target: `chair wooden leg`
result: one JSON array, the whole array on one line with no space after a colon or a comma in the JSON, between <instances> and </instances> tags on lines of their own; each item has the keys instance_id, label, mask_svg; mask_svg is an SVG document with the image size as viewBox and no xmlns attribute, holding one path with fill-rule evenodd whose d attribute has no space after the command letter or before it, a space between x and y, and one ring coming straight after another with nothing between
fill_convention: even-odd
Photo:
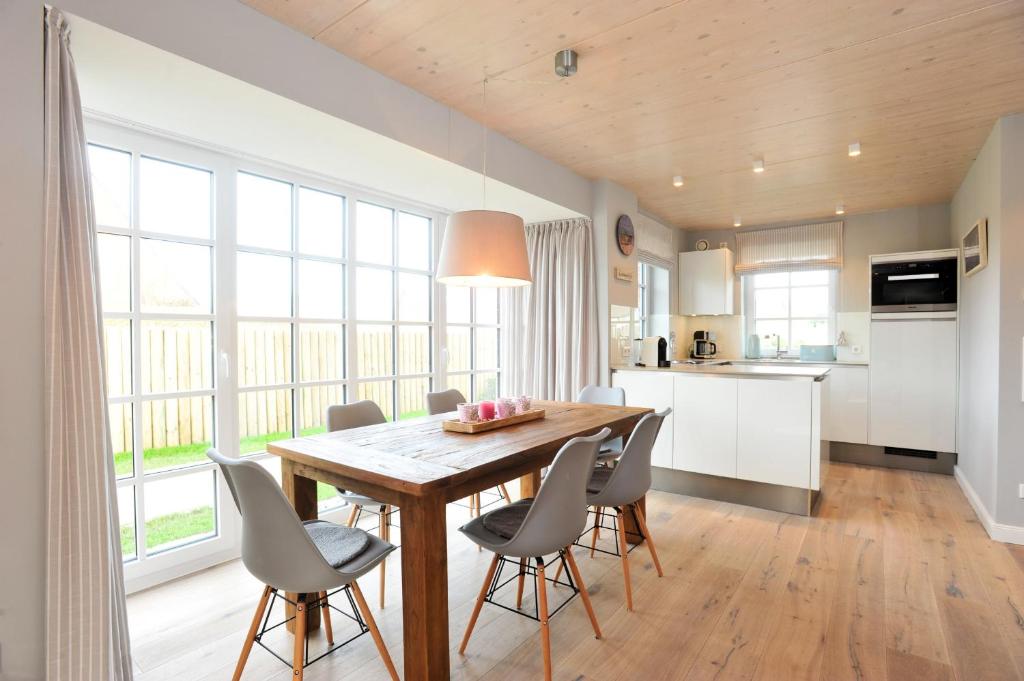
<instances>
[{"instance_id":1,"label":"chair wooden leg","mask_svg":"<svg viewBox=\"0 0 1024 681\"><path fill-rule=\"evenodd\" d=\"M380 534L380 538L386 542L390 540L390 517L391 505L382 506L379 526ZM380 564L380 584L379 603L382 610L385 606L386 560L385 557Z\"/></svg>"},{"instance_id":2,"label":"chair wooden leg","mask_svg":"<svg viewBox=\"0 0 1024 681\"><path fill-rule=\"evenodd\" d=\"M571 552L571 546L565 549L565 558L568 563L570 571L576 584L595 633L596 639L601 639L602 635L592 605L591 601L577 564Z\"/></svg>"},{"instance_id":3,"label":"chair wooden leg","mask_svg":"<svg viewBox=\"0 0 1024 681\"><path fill-rule=\"evenodd\" d=\"M334 642L330 609L328 601L328 596L326 591L321 591L318 596L328 645L333 646Z\"/></svg>"},{"instance_id":4,"label":"chair wooden leg","mask_svg":"<svg viewBox=\"0 0 1024 681\"><path fill-rule=\"evenodd\" d=\"M508 504L512 503L510 496L504 484L500 483L498 487L507 505Z\"/></svg>"},{"instance_id":5,"label":"chair wooden leg","mask_svg":"<svg viewBox=\"0 0 1024 681\"><path fill-rule=\"evenodd\" d=\"M563 570L564 565L562 561L558 561L558 566L554 578L555 582L554 587L557 588L557 582L561 575Z\"/></svg>"},{"instance_id":6,"label":"chair wooden leg","mask_svg":"<svg viewBox=\"0 0 1024 681\"><path fill-rule=\"evenodd\" d=\"M522 600L525 582L525 573L526 559L521 557L520 562L516 603L516 608L519 609L522 607Z\"/></svg>"},{"instance_id":7,"label":"chair wooden leg","mask_svg":"<svg viewBox=\"0 0 1024 681\"><path fill-rule=\"evenodd\" d=\"M231 681L239 681L251 650L262 619L266 609L268 602L273 590L270 586L266 586L259 601L250 627L248 632L233 676Z\"/></svg>"},{"instance_id":8,"label":"chair wooden leg","mask_svg":"<svg viewBox=\"0 0 1024 681\"><path fill-rule=\"evenodd\" d=\"M623 568L627 607L627 611L632 611L633 607L630 574L628 556L628 546L626 542L625 525L625 517L621 510L617 510L617 527L619 546Z\"/></svg>"},{"instance_id":9,"label":"chair wooden leg","mask_svg":"<svg viewBox=\"0 0 1024 681\"><path fill-rule=\"evenodd\" d=\"M361 507L358 505L353 505L348 519L347 526L350 527L354 526L359 513Z\"/></svg>"},{"instance_id":10,"label":"chair wooden leg","mask_svg":"<svg viewBox=\"0 0 1024 681\"><path fill-rule=\"evenodd\" d=\"M459 654L464 655L467 646L478 617L491 582L494 576L500 558L496 553L489 567L484 581L478 596L461 643L459 649Z\"/></svg>"},{"instance_id":11,"label":"chair wooden leg","mask_svg":"<svg viewBox=\"0 0 1024 681\"><path fill-rule=\"evenodd\" d=\"M350 585L358 607L369 630L384 664L392 680L393 681L400 681L396 669L378 628L357 582L353 581Z\"/></svg>"},{"instance_id":12,"label":"chair wooden leg","mask_svg":"<svg viewBox=\"0 0 1024 681\"><path fill-rule=\"evenodd\" d=\"M663 572L656 550L655 544L646 524L646 519L642 510L638 505L634 504L632 508L638 523L640 529L643 535L651 554L658 576L663 577Z\"/></svg>"},{"instance_id":13,"label":"chair wooden leg","mask_svg":"<svg viewBox=\"0 0 1024 681\"><path fill-rule=\"evenodd\" d=\"M540 623L542 651L545 681L551 681L552 673L549 621L545 574L543 559L538 557L537 562L537 576L536 576Z\"/></svg>"},{"instance_id":14,"label":"chair wooden leg","mask_svg":"<svg viewBox=\"0 0 1024 681\"><path fill-rule=\"evenodd\" d=\"M293 661L293 678L296 681L302 681L304 669L304 656L308 606L305 594L298 595L298 603L295 610L294 644Z\"/></svg>"},{"instance_id":15,"label":"chair wooden leg","mask_svg":"<svg viewBox=\"0 0 1024 681\"><path fill-rule=\"evenodd\" d=\"M595 517L595 525L593 529L591 545L590 557L593 558L595 554L596 547L596 543L600 536L600 526L603 515L602 507L595 507L596 514Z\"/></svg>"}]
</instances>

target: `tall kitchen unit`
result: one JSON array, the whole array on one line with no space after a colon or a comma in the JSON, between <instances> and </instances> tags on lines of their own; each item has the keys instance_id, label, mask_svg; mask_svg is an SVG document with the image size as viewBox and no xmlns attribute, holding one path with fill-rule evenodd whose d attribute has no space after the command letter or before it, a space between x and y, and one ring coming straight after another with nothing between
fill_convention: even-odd
<instances>
[{"instance_id":1,"label":"tall kitchen unit","mask_svg":"<svg viewBox=\"0 0 1024 681\"><path fill-rule=\"evenodd\" d=\"M877 446L927 452L956 453L958 373L957 287L958 281L958 250L949 249L932 251L871 256L871 357L869 383L869 443Z\"/></svg>"}]
</instances>

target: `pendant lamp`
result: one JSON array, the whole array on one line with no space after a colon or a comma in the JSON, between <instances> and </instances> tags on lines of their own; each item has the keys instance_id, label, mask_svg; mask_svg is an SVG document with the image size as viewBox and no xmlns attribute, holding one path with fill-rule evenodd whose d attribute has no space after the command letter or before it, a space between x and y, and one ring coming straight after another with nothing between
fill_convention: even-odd
<instances>
[{"instance_id":1,"label":"pendant lamp","mask_svg":"<svg viewBox=\"0 0 1024 681\"><path fill-rule=\"evenodd\" d=\"M532 281L526 243L524 221L520 216L500 211L486 210L487 154L487 129L484 125L483 154L483 209L458 211L449 216L443 239L436 277L438 282L451 286L478 287L516 287L530 285ZM484 92L484 107L486 112L486 92L487 80L486 75L483 82ZM451 119L449 119L449 140L451 135Z\"/></svg>"}]
</instances>

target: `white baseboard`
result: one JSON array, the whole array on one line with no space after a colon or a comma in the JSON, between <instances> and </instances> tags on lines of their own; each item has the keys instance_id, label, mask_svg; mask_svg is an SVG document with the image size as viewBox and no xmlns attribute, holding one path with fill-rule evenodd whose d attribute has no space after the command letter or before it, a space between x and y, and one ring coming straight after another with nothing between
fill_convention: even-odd
<instances>
[{"instance_id":1,"label":"white baseboard","mask_svg":"<svg viewBox=\"0 0 1024 681\"><path fill-rule=\"evenodd\" d=\"M1024 527L997 523L982 502L959 466L954 466L954 473L955 478L990 538L1000 542L1024 545Z\"/></svg>"}]
</instances>

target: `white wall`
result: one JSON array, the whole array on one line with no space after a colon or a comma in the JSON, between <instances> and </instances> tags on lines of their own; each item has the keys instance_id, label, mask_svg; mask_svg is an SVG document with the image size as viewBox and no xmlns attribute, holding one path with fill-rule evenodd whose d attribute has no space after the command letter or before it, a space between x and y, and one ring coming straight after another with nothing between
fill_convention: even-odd
<instances>
[{"instance_id":1,"label":"white wall","mask_svg":"<svg viewBox=\"0 0 1024 681\"><path fill-rule=\"evenodd\" d=\"M1001 169L1002 182L1000 247L1002 264L1000 270L1000 325L999 442L1000 457L997 478L997 497L996 518L998 522L1024 528L1024 501L1018 496L1018 485L1024 482L1024 387L1022 383L1024 343L1024 113L1001 119L1002 150Z\"/></svg>"},{"instance_id":2,"label":"white wall","mask_svg":"<svg viewBox=\"0 0 1024 681\"><path fill-rule=\"evenodd\" d=\"M482 170L482 126L446 106L363 65L234 0L66 0L59 5L65 11L325 113L357 125L440 158L449 158L472 171ZM591 181L493 131L488 135L487 174L499 181L588 216L591 207ZM447 134L452 120L453 135Z\"/></svg>"},{"instance_id":3,"label":"white wall","mask_svg":"<svg viewBox=\"0 0 1024 681\"><path fill-rule=\"evenodd\" d=\"M960 329L959 386L958 466L981 502L990 514L995 512L999 419L999 345L1001 242L1001 127L998 122L975 160L952 202L950 236L957 242L979 218L988 218L989 266L969 279L961 276L959 309Z\"/></svg>"},{"instance_id":4,"label":"white wall","mask_svg":"<svg viewBox=\"0 0 1024 681\"><path fill-rule=\"evenodd\" d=\"M1024 188L1024 113L999 119L952 202L951 237L958 242L978 219L988 219L988 267L969 278L961 277L960 331L959 472L975 495L988 530L998 537L1024 543L1024 501L1019 498L1018 485L1024 482L1024 407L1022 400L1022 346L1024 335Z\"/></svg>"},{"instance_id":5,"label":"white wall","mask_svg":"<svg viewBox=\"0 0 1024 681\"><path fill-rule=\"evenodd\" d=\"M44 534L45 523L43 438L42 277L43 164L42 117L42 4L29 0L5 0L0 3L0 99L3 110L0 126L0 189L0 307L4 312L4 322L0 327L0 469L0 535L3 547L0 551L0 649L3 664L0 677L7 679L43 678Z\"/></svg>"}]
</instances>

